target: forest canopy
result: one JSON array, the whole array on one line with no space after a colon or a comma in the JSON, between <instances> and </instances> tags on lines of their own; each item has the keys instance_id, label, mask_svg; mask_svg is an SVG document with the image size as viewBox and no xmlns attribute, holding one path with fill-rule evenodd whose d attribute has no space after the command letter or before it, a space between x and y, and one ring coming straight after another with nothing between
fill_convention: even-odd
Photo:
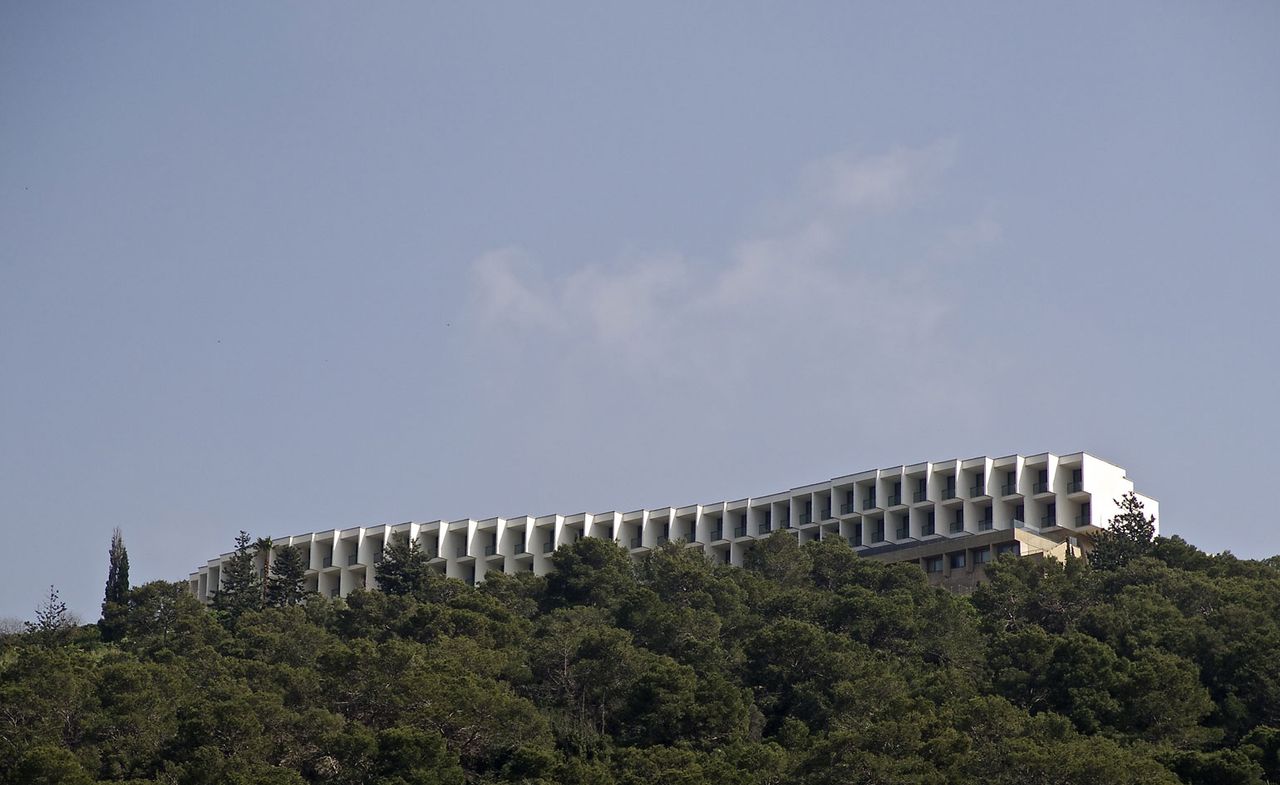
<instances>
[{"instance_id":1,"label":"forest canopy","mask_svg":"<svg viewBox=\"0 0 1280 785\"><path fill-rule=\"evenodd\" d=\"M207 783L424 785L428 783L736 784L807 783L1280 783L1280 570L1274 564L1203 553L1179 538L1157 538L1139 553L1102 563L1005 557L988 567L990 579L967 597L929 586L918 566L864 560L841 541L806 543L780 532L757 544L744 569L710 564L698 550L670 543L636 561L614 543L588 537L556 551L550 575L492 575L476 588L422 568L411 546L389 556L389 592L356 591L342 600L306 595L299 589L300 561L286 552L265 576L243 568L232 591L206 608L179 582L122 587L115 569L102 624L77 626L52 613L0 642L0 783ZM236 546L250 554L248 534Z\"/></svg>"}]
</instances>

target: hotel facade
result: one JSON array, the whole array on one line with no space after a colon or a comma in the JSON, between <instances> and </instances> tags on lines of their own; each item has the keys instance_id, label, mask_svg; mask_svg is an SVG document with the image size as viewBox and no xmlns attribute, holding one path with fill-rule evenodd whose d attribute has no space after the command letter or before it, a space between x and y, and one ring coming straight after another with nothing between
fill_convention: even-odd
<instances>
[{"instance_id":1,"label":"hotel facade","mask_svg":"<svg viewBox=\"0 0 1280 785\"><path fill-rule=\"evenodd\" d=\"M963 590L983 579L983 565L1006 553L1024 556L1062 556L1089 550L1093 538L1118 512L1116 501L1135 489L1122 468L1080 451L1062 456L1047 453L947 460L869 470L768 495L724 502L631 511L400 523L313 532L276 539L276 547L297 546L308 562L307 589L336 598L359 588L377 588L377 569L386 545L397 538L417 539L435 570L474 584L491 572L547 574L552 568L551 556L558 547L588 536L616 541L637 558L669 541L700 550L715 562L740 566L753 543L778 531L788 531L802 543L839 537L866 558L919 564L931 582ZM220 584L226 552L189 575L190 591L207 602ZM1138 493L1147 514L1159 516L1157 501Z\"/></svg>"}]
</instances>

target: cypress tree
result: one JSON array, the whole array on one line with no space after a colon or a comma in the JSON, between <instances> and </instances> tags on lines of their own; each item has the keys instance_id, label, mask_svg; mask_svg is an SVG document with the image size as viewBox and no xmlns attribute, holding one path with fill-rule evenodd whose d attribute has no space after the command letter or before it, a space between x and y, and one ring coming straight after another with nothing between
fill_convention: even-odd
<instances>
[{"instance_id":1,"label":"cypress tree","mask_svg":"<svg viewBox=\"0 0 1280 785\"><path fill-rule=\"evenodd\" d=\"M117 527L113 531L109 554L109 567L102 607L102 616L99 626L103 640L108 641L118 640L122 635L125 616L127 615L130 586L128 557L121 530Z\"/></svg>"},{"instance_id":2,"label":"cypress tree","mask_svg":"<svg viewBox=\"0 0 1280 785\"><path fill-rule=\"evenodd\" d=\"M273 540L269 537L264 537L257 540L254 546L258 554L262 554L261 577L260 584L264 603L269 603L269 599L267 595L270 580L272 556L274 545Z\"/></svg>"}]
</instances>

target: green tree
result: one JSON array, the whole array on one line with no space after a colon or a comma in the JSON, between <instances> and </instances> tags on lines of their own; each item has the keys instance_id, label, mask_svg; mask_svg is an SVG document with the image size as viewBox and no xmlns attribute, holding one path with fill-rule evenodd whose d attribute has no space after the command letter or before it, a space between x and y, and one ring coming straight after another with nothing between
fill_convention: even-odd
<instances>
[{"instance_id":1,"label":"green tree","mask_svg":"<svg viewBox=\"0 0 1280 785\"><path fill-rule=\"evenodd\" d=\"M403 539L393 538L389 540L384 550L382 562L377 566L377 583L380 590L392 596L403 596L424 593L430 585L435 573L429 565L431 556L423 551L417 538L410 538L406 535Z\"/></svg>"},{"instance_id":2,"label":"green tree","mask_svg":"<svg viewBox=\"0 0 1280 785\"><path fill-rule=\"evenodd\" d=\"M758 573L777 584L788 587L807 585L810 581L812 565L809 552L801 548L793 534L782 530L773 532L768 538L757 541L747 550L744 560L744 568Z\"/></svg>"},{"instance_id":3,"label":"green tree","mask_svg":"<svg viewBox=\"0 0 1280 785\"><path fill-rule=\"evenodd\" d=\"M464 774L455 755L451 755L446 748L445 741L439 733L429 732L414 728L394 727L381 731L377 737L373 785L463 785Z\"/></svg>"},{"instance_id":4,"label":"green tree","mask_svg":"<svg viewBox=\"0 0 1280 785\"><path fill-rule=\"evenodd\" d=\"M39 642L54 645L66 642L70 638L71 632L76 626L76 620L54 586L50 584L48 597L35 609L35 619L24 623L27 632Z\"/></svg>"},{"instance_id":5,"label":"green tree","mask_svg":"<svg viewBox=\"0 0 1280 785\"><path fill-rule=\"evenodd\" d=\"M562 607L574 605L592 605L600 607L614 607L623 600L636 584L630 556L626 550L616 543L596 537L582 537L569 546L562 546L551 556L555 570L548 575L546 599L552 604Z\"/></svg>"},{"instance_id":6,"label":"green tree","mask_svg":"<svg viewBox=\"0 0 1280 785\"><path fill-rule=\"evenodd\" d=\"M259 578L263 603L267 603L267 596L274 543L271 537L263 537L257 539L254 544L254 550L262 559L261 570Z\"/></svg>"},{"instance_id":7,"label":"green tree","mask_svg":"<svg viewBox=\"0 0 1280 785\"><path fill-rule=\"evenodd\" d=\"M1152 551L1155 535L1155 517L1144 514L1144 505L1131 491L1115 502L1122 511L1112 518L1109 527L1096 535L1093 548L1088 557L1089 564L1098 570L1115 570L1125 566L1131 561Z\"/></svg>"},{"instance_id":8,"label":"green tree","mask_svg":"<svg viewBox=\"0 0 1280 785\"><path fill-rule=\"evenodd\" d=\"M128 613L129 577L129 561L121 530L116 527L113 532L109 554L109 567L102 607L102 616L99 626L103 640L114 641L120 637L124 620Z\"/></svg>"},{"instance_id":9,"label":"green tree","mask_svg":"<svg viewBox=\"0 0 1280 785\"><path fill-rule=\"evenodd\" d=\"M125 636L128 648L149 657L164 658L177 654L197 657L198 653L225 641L227 634L216 622L205 606L191 594L185 582L151 581L131 590L128 615L125 627Z\"/></svg>"},{"instance_id":10,"label":"green tree","mask_svg":"<svg viewBox=\"0 0 1280 785\"><path fill-rule=\"evenodd\" d=\"M226 618L234 619L247 610L262 608L262 590L260 578L255 565L255 555L249 534L242 530L236 538L236 547L231 557L224 562L221 573L221 585L213 594L212 607Z\"/></svg>"},{"instance_id":11,"label":"green tree","mask_svg":"<svg viewBox=\"0 0 1280 785\"><path fill-rule=\"evenodd\" d=\"M0 777L0 783L7 785L93 785L94 779L85 770L74 754L65 748L49 745L42 745L27 750L20 755L7 776Z\"/></svg>"},{"instance_id":12,"label":"green tree","mask_svg":"<svg viewBox=\"0 0 1280 785\"><path fill-rule=\"evenodd\" d=\"M284 607L296 605L302 601L306 594L305 587L305 574L307 567L302 550L295 546L287 545L278 550L276 557L272 562L266 585L266 604L271 607Z\"/></svg>"}]
</instances>

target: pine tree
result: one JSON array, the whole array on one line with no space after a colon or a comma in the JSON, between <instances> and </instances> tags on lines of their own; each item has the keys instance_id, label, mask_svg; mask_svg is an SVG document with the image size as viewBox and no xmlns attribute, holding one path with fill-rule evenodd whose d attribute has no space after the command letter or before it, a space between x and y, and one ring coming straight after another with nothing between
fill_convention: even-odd
<instances>
[{"instance_id":1,"label":"pine tree","mask_svg":"<svg viewBox=\"0 0 1280 785\"><path fill-rule=\"evenodd\" d=\"M382 561L377 568L377 582L380 590L389 595L407 595L425 592L432 583L432 571L428 564L431 557L422 550L417 539L392 540L385 548Z\"/></svg>"},{"instance_id":2,"label":"pine tree","mask_svg":"<svg viewBox=\"0 0 1280 785\"><path fill-rule=\"evenodd\" d=\"M1093 550L1088 554L1089 565L1100 570L1113 570L1122 568L1133 560L1148 553L1152 548L1155 536L1155 517L1144 514L1144 505L1131 491L1115 502L1122 511L1111 519L1110 526L1095 537Z\"/></svg>"},{"instance_id":3,"label":"pine tree","mask_svg":"<svg viewBox=\"0 0 1280 785\"><path fill-rule=\"evenodd\" d=\"M102 607L102 616L99 626L103 640L108 641L118 640L122 634L125 618L127 614L130 585L128 556L121 530L117 527L113 532L109 555L109 568Z\"/></svg>"},{"instance_id":4,"label":"pine tree","mask_svg":"<svg viewBox=\"0 0 1280 785\"><path fill-rule=\"evenodd\" d=\"M50 584L48 597L36 609L34 622L24 622L25 630L43 643L54 644L64 642L76 624L76 620L69 611L66 603L62 601L56 588Z\"/></svg>"},{"instance_id":5,"label":"pine tree","mask_svg":"<svg viewBox=\"0 0 1280 785\"><path fill-rule=\"evenodd\" d=\"M236 547L232 555L223 565L220 586L213 595L212 603L214 610L234 619L245 611L259 609L263 606L263 597L260 577L255 564L255 554L249 533L241 530L235 541Z\"/></svg>"},{"instance_id":6,"label":"pine tree","mask_svg":"<svg viewBox=\"0 0 1280 785\"><path fill-rule=\"evenodd\" d=\"M305 572L307 568L303 553L298 547L290 545L279 549L272 564L266 586L266 602L269 607L285 607L299 604L305 598Z\"/></svg>"}]
</instances>

